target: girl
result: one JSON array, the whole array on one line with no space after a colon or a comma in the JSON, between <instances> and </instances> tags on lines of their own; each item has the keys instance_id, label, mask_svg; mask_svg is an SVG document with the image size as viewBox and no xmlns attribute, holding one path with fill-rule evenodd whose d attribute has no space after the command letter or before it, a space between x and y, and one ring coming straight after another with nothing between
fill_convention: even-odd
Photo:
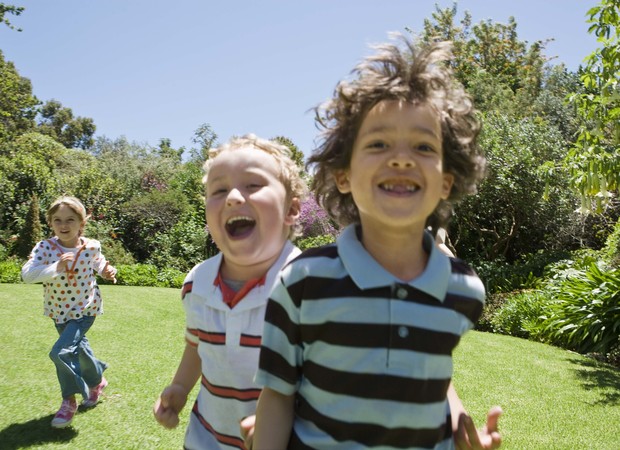
<instances>
[{"instance_id":1,"label":"girl","mask_svg":"<svg viewBox=\"0 0 620 450\"><path fill-rule=\"evenodd\" d=\"M80 394L84 397L83 406L89 407L97 404L101 393L108 383L103 374L108 365L96 358L85 335L94 322L96 316L103 313L102 300L95 276L95 271L106 279L115 281L116 269L110 265L102 254L99 242L82 236L87 217L85 208L78 198L63 196L54 201L47 212L47 220L55 235L53 238L41 241L35 246L21 272L24 283L42 282L44 289L44 314L54 320L59 336L49 355L55 365L63 399L61 406L51 422L52 427L59 428L69 426L78 407L75 395Z\"/></svg>"}]
</instances>

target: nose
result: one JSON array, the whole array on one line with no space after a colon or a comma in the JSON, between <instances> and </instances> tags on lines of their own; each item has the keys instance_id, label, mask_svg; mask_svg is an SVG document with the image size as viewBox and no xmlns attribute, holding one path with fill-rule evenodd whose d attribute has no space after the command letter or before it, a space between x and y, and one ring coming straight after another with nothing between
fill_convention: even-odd
<instances>
[{"instance_id":1,"label":"nose","mask_svg":"<svg viewBox=\"0 0 620 450\"><path fill-rule=\"evenodd\" d=\"M411 168L415 166L415 162L411 151L403 146L399 146L394 148L389 157L388 163L390 167L395 168Z\"/></svg>"},{"instance_id":2,"label":"nose","mask_svg":"<svg viewBox=\"0 0 620 450\"><path fill-rule=\"evenodd\" d=\"M239 204L244 203L245 199L239 189L235 188L234 188L229 191L229 192L227 196L226 201L227 206L231 206Z\"/></svg>"}]
</instances>

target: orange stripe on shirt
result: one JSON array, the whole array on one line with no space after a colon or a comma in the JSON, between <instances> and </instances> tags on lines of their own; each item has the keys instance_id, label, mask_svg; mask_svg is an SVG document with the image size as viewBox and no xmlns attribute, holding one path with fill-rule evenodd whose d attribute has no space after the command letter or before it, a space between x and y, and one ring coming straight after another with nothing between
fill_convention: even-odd
<instances>
[{"instance_id":1,"label":"orange stripe on shirt","mask_svg":"<svg viewBox=\"0 0 620 450\"><path fill-rule=\"evenodd\" d=\"M198 336L201 341L215 345L225 345L226 337L225 333L220 333L208 332L200 330L196 330Z\"/></svg>"},{"instance_id":2,"label":"orange stripe on shirt","mask_svg":"<svg viewBox=\"0 0 620 450\"><path fill-rule=\"evenodd\" d=\"M219 386L211 384L203 374L202 380L202 384L212 395L228 399L234 399L245 402L257 400L262 390L258 388L240 389L224 386Z\"/></svg>"},{"instance_id":3,"label":"orange stripe on shirt","mask_svg":"<svg viewBox=\"0 0 620 450\"><path fill-rule=\"evenodd\" d=\"M227 435L219 433L213 428L199 412L197 402L196 402L192 411L198 419L204 428L214 436L217 441L223 444L233 446L238 448L242 450L246 450L243 440L239 437Z\"/></svg>"},{"instance_id":4,"label":"orange stripe on shirt","mask_svg":"<svg viewBox=\"0 0 620 450\"><path fill-rule=\"evenodd\" d=\"M240 338L240 345L246 347L260 348L261 344L261 336L246 335L242 334Z\"/></svg>"}]
</instances>

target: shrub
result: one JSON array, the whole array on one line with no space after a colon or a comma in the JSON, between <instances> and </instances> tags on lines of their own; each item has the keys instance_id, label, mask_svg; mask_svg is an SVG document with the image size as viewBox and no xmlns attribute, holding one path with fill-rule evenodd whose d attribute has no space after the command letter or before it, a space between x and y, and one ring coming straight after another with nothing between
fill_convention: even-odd
<instances>
[{"instance_id":1,"label":"shrub","mask_svg":"<svg viewBox=\"0 0 620 450\"><path fill-rule=\"evenodd\" d=\"M135 264L133 265L118 265L116 278L119 285L138 286L164 287L181 288L186 273L173 268L159 269L156 266L148 264ZM111 282L106 280L102 280L101 284L110 284Z\"/></svg>"},{"instance_id":2,"label":"shrub","mask_svg":"<svg viewBox=\"0 0 620 450\"><path fill-rule=\"evenodd\" d=\"M21 283L21 272L22 262L16 259L9 259L4 261L0 261L0 283Z\"/></svg>"},{"instance_id":3,"label":"shrub","mask_svg":"<svg viewBox=\"0 0 620 450\"><path fill-rule=\"evenodd\" d=\"M117 273L116 277L118 285L139 286L157 286L157 278L158 272L156 266L145 264L126 265L122 264L117 266ZM103 281L104 284L109 282Z\"/></svg>"},{"instance_id":4,"label":"shrub","mask_svg":"<svg viewBox=\"0 0 620 450\"><path fill-rule=\"evenodd\" d=\"M541 335L551 343L582 353L594 352L604 354L609 353L617 343L620 330L620 269L603 270L593 262L586 270L569 268L567 277L562 273L557 274L549 283L546 290L552 299L548 313L542 325Z\"/></svg>"},{"instance_id":5,"label":"shrub","mask_svg":"<svg viewBox=\"0 0 620 450\"><path fill-rule=\"evenodd\" d=\"M532 330L540 321L540 317L544 312L547 301L544 292L536 290L528 290L508 295L501 306L490 320L491 325L493 332L524 338L529 338Z\"/></svg>"},{"instance_id":6,"label":"shrub","mask_svg":"<svg viewBox=\"0 0 620 450\"><path fill-rule=\"evenodd\" d=\"M335 242L335 236L329 235L322 235L297 239L294 244L303 251L309 248L317 247Z\"/></svg>"},{"instance_id":7,"label":"shrub","mask_svg":"<svg viewBox=\"0 0 620 450\"><path fill-rule=\"evenodd\" d=\"M620 267L620 219L616 224L612 233L608 237L605 246L603 250L603 256L606 262L607 262L614 267Z\"/></svg>"}]
</instances>

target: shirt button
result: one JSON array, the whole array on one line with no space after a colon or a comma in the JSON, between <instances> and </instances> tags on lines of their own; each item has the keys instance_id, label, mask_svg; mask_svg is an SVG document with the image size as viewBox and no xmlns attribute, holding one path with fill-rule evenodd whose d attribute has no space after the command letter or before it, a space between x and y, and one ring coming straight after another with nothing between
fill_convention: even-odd
<instances>
[{"instance_id":1,"label":"shirt button","mask_svg":"<svg viewBox=\"0 0 620 450\"><path fill-rule=\"evenodd\" d=\"M408 294L406 289L401 287L397 289L396 294L399 299L404 299L406 298Z\"/></svg>"},{"instance_id":2,"label":"shirt button","mask_svg":"<svg viewBox=\"0 0 620 450\"><path fill-rule=\"evenodd\" d=\"M400 326L398 329L398 334L401 338L405 338L409 335L409 331L407 327L405 326Z\"/></svg>"}]
</instances>

